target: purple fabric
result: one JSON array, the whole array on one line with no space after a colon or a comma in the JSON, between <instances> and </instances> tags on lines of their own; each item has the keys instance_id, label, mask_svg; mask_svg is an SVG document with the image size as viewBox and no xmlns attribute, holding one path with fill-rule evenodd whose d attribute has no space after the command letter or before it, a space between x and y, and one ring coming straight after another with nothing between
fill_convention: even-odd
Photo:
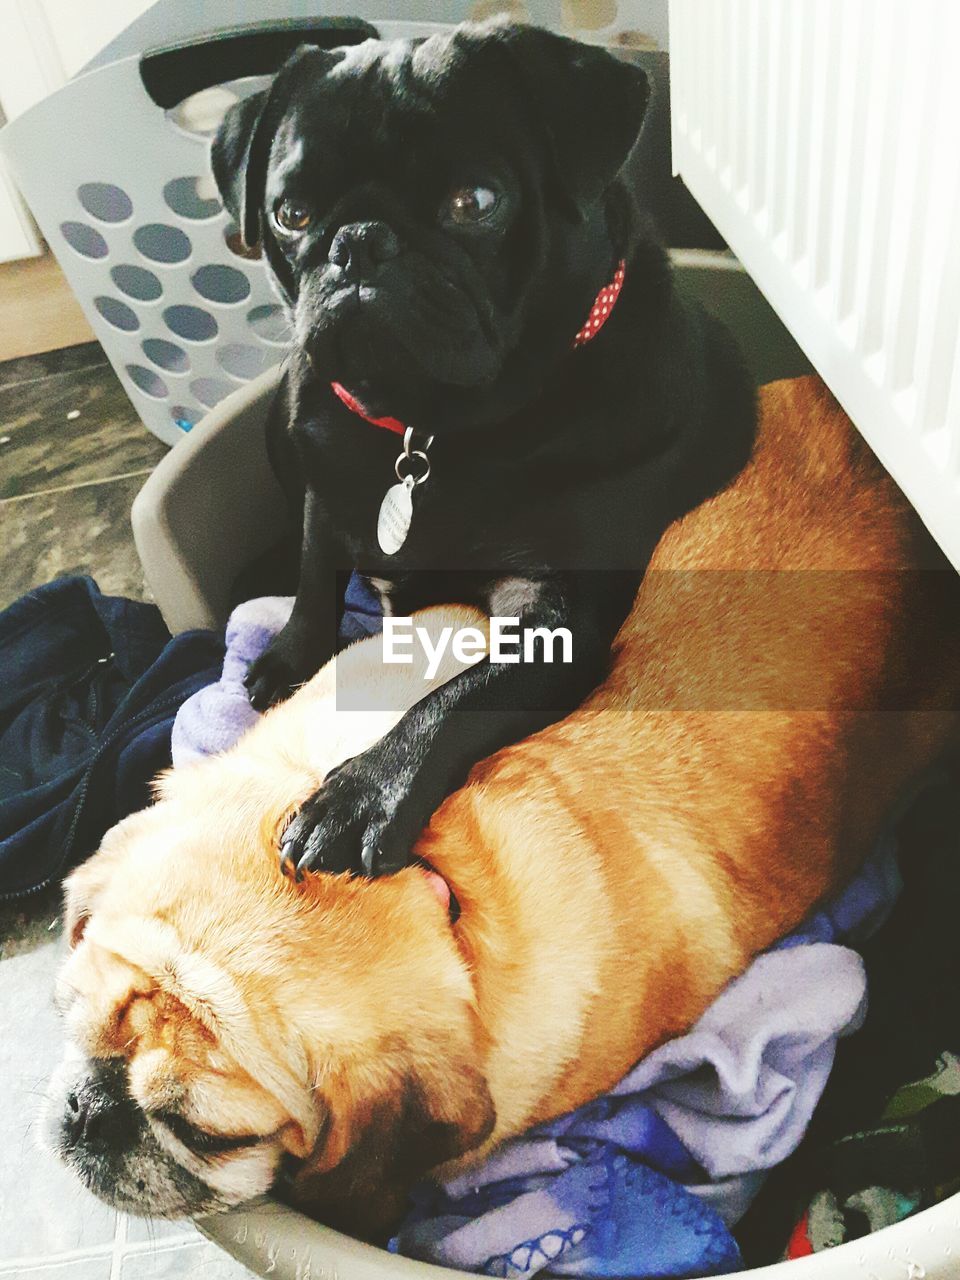
<instances>
[{"instance_id":1,"label":"purple fabric","mask_svg":"<svg viewBox=\"0 0 960 1280\"><path fill-rule=\"evenodd\" d=\"M742 1216L768 1169L788 1156L799 1143L827 1080L838 1038L855 1030L864 1016L866 988L862 962L843 942L868 936L887 916L901 887L892 842L886 840L844 892L757 960L726 988L691 1031L649 1054L606 1096L506 1144L479 1167L443 1186L423 1185L395 1243L402 1253L492 1275L531 1275L543 1269L563 1275L716 1275L737 1268L739 1255L726 1227ZM175 765L228 748L257 718L243 692L242 675L289 616L290 599L270 598L241 605L230 618L223 677L183 706L172 736Z\"/></svg>"},{"instance_id":2,"label":"purple fabric","mask_svg":"<svg viewBox=\"0 0 960 1280\"><path fill-rule=\"evenodd\" d=\"M242 683L248 667L286 623L293 606L293 597L265 597L245 602L233 610L226 629L226 655L221 678L218 682L202 690L183 705L176 719L172 739L173 763L177 766L208 755L218 754L233 745L259 718L250 706ZM381 631L382 621L379 599L360 576L354 572L347 582L339 638L341 646Z\"/></svg>"},{"instance_id":3,"label":"purple fabric","mask_svg":"<svg viewBox=\"0 0 960 1280\"><path fill-rule=\"evenodd\" d=\"M226 651L220 680L195 694L181 706L174 723L171 746L174 767L180 767L197 759L226 751L259 720L259 714L251 707L243 682L248 667L265 649L271 640L284 626L292 609L293 597L265 597L240 604L232 613L226 628Z\"/></svg>"},{"instance_id":4,"label":"purple fabric","mask_svg":"<svg viewBox=\"0 0 960 1280\"><path fill-rule=\"evenodd\" d=\"M736 1267L716 1223L734 1224L762 1183L762 1172L788 1156L799 1143L826 1082L838 1038L858 1028L864 1014L866 987L862 961L852 950L835 944L815 942L765 953L727 987L690 1032L652 1052L606 1096L502 1146L480 1166L440 1187L423 1187L394 1245L402 1253L445 1265L491 1274L530 1275L541 1269L568 1275L663 1274L717 1274ZM609 1184L609 1160L685 1183L685 1190L699 1204L699 1215L649 1179L634 1184L632 1196L609 1201L584 1194L587 1187ZM693 1268L688 1253L650 1257L646 1250L659 1223L663 1215L679 1214L693 1234L687 1245L707 1239L717 1255L714 1272L701 1257ZM624 1238L637 1250L630 1268L622 1270ZM562 1238L564 1249L560 1267L549 1250ZM509 1260L509 1271L498 1269L503 1258Z\"/></svg>"},{"instance_id":5,"label":"purple fabric","mask_svg":"<svg viewBox=\"0 0 960 1280\"><path fill-rule=\"evenodd\" d=\"M826 1082L838 1038L858 1028L865 1013L866 985L862 960L852 949L825 943L815 943L760 955L743 975L725 989L690 1032L653 1051L612 1090L613 1096L642 1098L673 1131L711 1180L770 1168L787 1157L799 1143Z\"/></svg>"}]
</instances>

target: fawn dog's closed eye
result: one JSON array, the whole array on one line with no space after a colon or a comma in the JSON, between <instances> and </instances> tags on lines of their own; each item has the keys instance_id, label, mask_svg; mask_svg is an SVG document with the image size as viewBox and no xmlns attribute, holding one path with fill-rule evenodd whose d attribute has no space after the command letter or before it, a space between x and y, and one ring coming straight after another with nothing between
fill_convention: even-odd
<instances>
[{"instance_id":1,"label":"fawn dog's closed eye","mask_svg":"<svg viewBox=\"0 0 960 1280\"><path fill-rule=\"evenodd\" d=\"M309 874L300 886L276 874L275 834L331 768L381 736L431 685L416 666L384 666L376 639L339 654L339 679L368 691L370 711L337 711L334 667L328 667L225 754L163 778L157 805L122 822L68 884L67 927L72 946L60 983L72 1054L51 1090L52 1141L90 1188L124 1208L177 1215L233 1204L272 1187L313 1214L369 1238L382 1238L402 1211L406 1189L426 1168L477 1159L495 1143L606 1091L652 1046L687 1027L752 955L797 923L867 852L898 790L956 731L960 669L960 618L954 574L929 570L937 561L914 515L816 378L766 387L758 454L734 486L668 530L617 644L607 680L576 714L477 766L465 786L442 805L416 849L433 871L416 866L380 880ZM482 624L471 610L431 609L415 619L429 628ZM462 912L454 921L435 877L447 883ZM435 680L455 674L449 650Z\"/></svg>"}]
</instances>

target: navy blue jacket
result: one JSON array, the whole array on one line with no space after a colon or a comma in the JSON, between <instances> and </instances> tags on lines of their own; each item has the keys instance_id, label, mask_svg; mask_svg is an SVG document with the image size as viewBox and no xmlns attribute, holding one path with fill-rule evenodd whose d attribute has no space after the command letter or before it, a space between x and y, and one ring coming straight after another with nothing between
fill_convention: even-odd
<instances>
[{"instance_id":1,"label":"navy blue jacket","mask_svg":"<svg viewBox=\"0 0 960 1280\"><path fill-rule=\"evenodd\" d=\"M224 650L221 636L198 630L171 638L155 605L103 596L90 577L65 577L32 591L0 613L0 899L25 895L58 880L76 863L94 851L107 828L150 801L149 783L158 771L169 766L172 723L179 705L196 690L219 678Z\"/></svg>"}]
</instances>

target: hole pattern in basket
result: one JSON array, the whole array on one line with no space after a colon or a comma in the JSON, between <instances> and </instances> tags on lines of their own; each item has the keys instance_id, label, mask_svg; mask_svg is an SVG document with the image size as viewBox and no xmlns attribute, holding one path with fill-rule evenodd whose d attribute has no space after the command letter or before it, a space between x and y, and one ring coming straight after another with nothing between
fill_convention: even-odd
<instances>
[{"instance_id":1,"label":"hole pattern in basket","mask_svg":"<svg viewBox=\"0 0 960 1280\"><path fill-rule=\"evenodd\" d=\"M200 342L212 340L218 334L218 325L216 319L208 312L200 308L185 304L179 304L166 308L163 313L163 318L168 328L177 336L187 341Z\"/></svg>"},{"instance_id":2,"label":"hole pattern in basket","mask_svg":"<svg viewBox=\"0 0 960 1280\"><path fill-rule=\"evenodd\" d=\"M190 383L190 393L207 408L212 408L221 400L231 393L234 388L221 379L206 377L201 377Z\"/></svg>"},{"instance_id":3,"label":"hole pattern in basket","mask_svg":"<svg viewBox=\"0 0 960 1280\"><path fill-rule=\"evenodd\" d=\"M262 255L261 245L250 247L245 245L239 230L235 225L227 226L224 237L226 245L230 252L236 256L246 260L259 260Z\"/></svg>"},{"instance_id":4,"label":"hole pattern in basket","mask_svg":"<svg viewBox=\"0 0 960 1280\"><path fill-rule=\"evenodd\" d=\"M272 345L287 347L292 339L292 330L283 308L277 305L262 305L253 308L248 314L247 323L257 336L263 341Z\"/></svg>"},{"instance_id":5,"label":"hole pattern in basket","mask_svg":"<svg viewBox=\"0 0 960 1280\"><path fill-rule=\"evenodd\" d=\"M133 239L136 247L143 256L151 261L163 264L176 264L185 261L190 255L192 250L191 241L185 233L177 228L161 223L152 223L139 227L134 233Z\"/></svg>"},{"instance_id":6,"label":"hole pattern in basket","mask_svg":"<svg viewBox=\"0 0 960 1280\"><path fill-rule=\"evenodd\" d=\"M133 332L140 328L140 322L138 316L129 306L117 299L106 295L94 297L94 305L103 319L114 328L124 332Z\"/></svg>"},{"instance_id":7,"label":"hole pattern in basket","mask_svg":"<svg viewBox=\"0 0 960 1280\"><path fill-rule=\"evenodd\" d=\"M166 383L155 372L141 365L127 364L126 371L131 380L141 392L155 399L163 399L169 394Z\"/></svg>"},{"instance_id":8,"label":"hole pattern in basket","mask_svg":"<svg viewBox=\"0 0 960 1280\"><path fill-rule=\"evenodd\" d=\"M164 339L148 338L143 341L141 345L144 353L150 361L166 371L179 374L189 372L191 365L187 352L181 347Z\"/></svg>"},{"instance_id":9,"label":"hole pattern in basket","mask_svg":"<svg viewBox=\"0 0 960 1280\"><path fill-rule=\"evenodd\" d=\"M256 377L267 368L271 357L262 349L247 345L234 343L225 345L216 352L216 360L226 372L239 380L246 381Z\"/></svg>"},{"instance_id":10,"label":"hole pattern in basket","mask_svg":"<svg viewBox=\"0 0 960 1280\"><path fill-rule=\"evenodd\" d=\"M73 221L68 221L61 224L60 231L66 241L74 251L83 257L94 259L101 259L106 257L109 251L107 243L103 236L93 228L86 224Z\"/></svg>"},{"instance_id":11,"label":"hole pattern in basket","mask_svg":"<svg viewBox=\"0 0 960 1280\"><path fill-rule=\"evenodd\" d=\"M152 272L140 267L128 264L121 264L112 268L110 274L117 288L129 297L140 301L149 302L155 301L162 296L163 288L159 278Z\"/></svg>"},{"instance_id":12,"label":"hole pattern in basket","mask_svg":"<svg viewBox=\"0 0 960 1280\"><path fill-rule=\"evenodd\" d=\"M190 430L202 417L204 411L191 406L178 405L171 406L170 415L175 425L185 432Z\"/></svg>"},{"instance_id":13,"label":"hole pattern in basket","mask_svg":"<svg viewBox=\"0 0 960 1280\"><path fill-rule=\"evenodd\" d=\"M133 204L128 194L121 188L112 184L96 182L82 184L77 191L78 199L87 213L103 222L110 223L117 223L127 221L133 214Z\"/></svg>"},{"instance_id":14,"label":"hole pattern in basket","mask_svg":"<svg viewBox=\"0 0 960 1280\"><path fill-rule=\"evenodd\" d=\"M193 221L209 219L217 215L222 210L222 205L215 193L216 189L211 177L186 176L174 179L166 183L163 189L163 198L168 207L176 214L185 219Z\"/></svg>"},{"instance_id":15,"label":"hole pattern in basket","mask_svg":"<svg viewBox=\"0 0 960 1280\"><path fill-rule=\"evenodd\" d=\"M202 267L192 276L192 283L197 292L208 301L225 304L244 302L251 292L250 282L244 274L235 268L219 264L210 264Z\"/></svg>"}]
</instances>

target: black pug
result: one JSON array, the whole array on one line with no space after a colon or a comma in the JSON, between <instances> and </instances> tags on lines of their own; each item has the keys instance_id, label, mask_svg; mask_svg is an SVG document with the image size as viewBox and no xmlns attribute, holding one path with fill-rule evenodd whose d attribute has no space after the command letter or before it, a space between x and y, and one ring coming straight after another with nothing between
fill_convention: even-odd
<instances>
[{"instance_id":1,"label":"black pug","mask_svg":"<svg viewBox=\"0 0 960 1280\"><path fill-rule=\"evenodd\" d=\"M677 297L664 252L648 234L619 173L639 132L649 92L643 72L603 51L536 28L496 24L463 27L419 41L369 42L341 49L302 48L281 68L270 88L232 107L212 145L213 174L248 246L260 243L293 322L296 344L268 432L273 466L304 514L300 580L291 619L246 677L252 705L262 709L288 695L335 653L344 571L362 569L388 610L403 615L430 603L464 601L519 620L522 628L570 629L574 660L496 664L485 660L421 701L377 744L330 774L282 837L282 867L377 875L400 869L434 810L478 760L572 711L603 678L613 638L629 609L652 551L666 526L729 482L749 458L755 430L754 392L732 342L721 326Z\"/></svg>"}]
</instances>

